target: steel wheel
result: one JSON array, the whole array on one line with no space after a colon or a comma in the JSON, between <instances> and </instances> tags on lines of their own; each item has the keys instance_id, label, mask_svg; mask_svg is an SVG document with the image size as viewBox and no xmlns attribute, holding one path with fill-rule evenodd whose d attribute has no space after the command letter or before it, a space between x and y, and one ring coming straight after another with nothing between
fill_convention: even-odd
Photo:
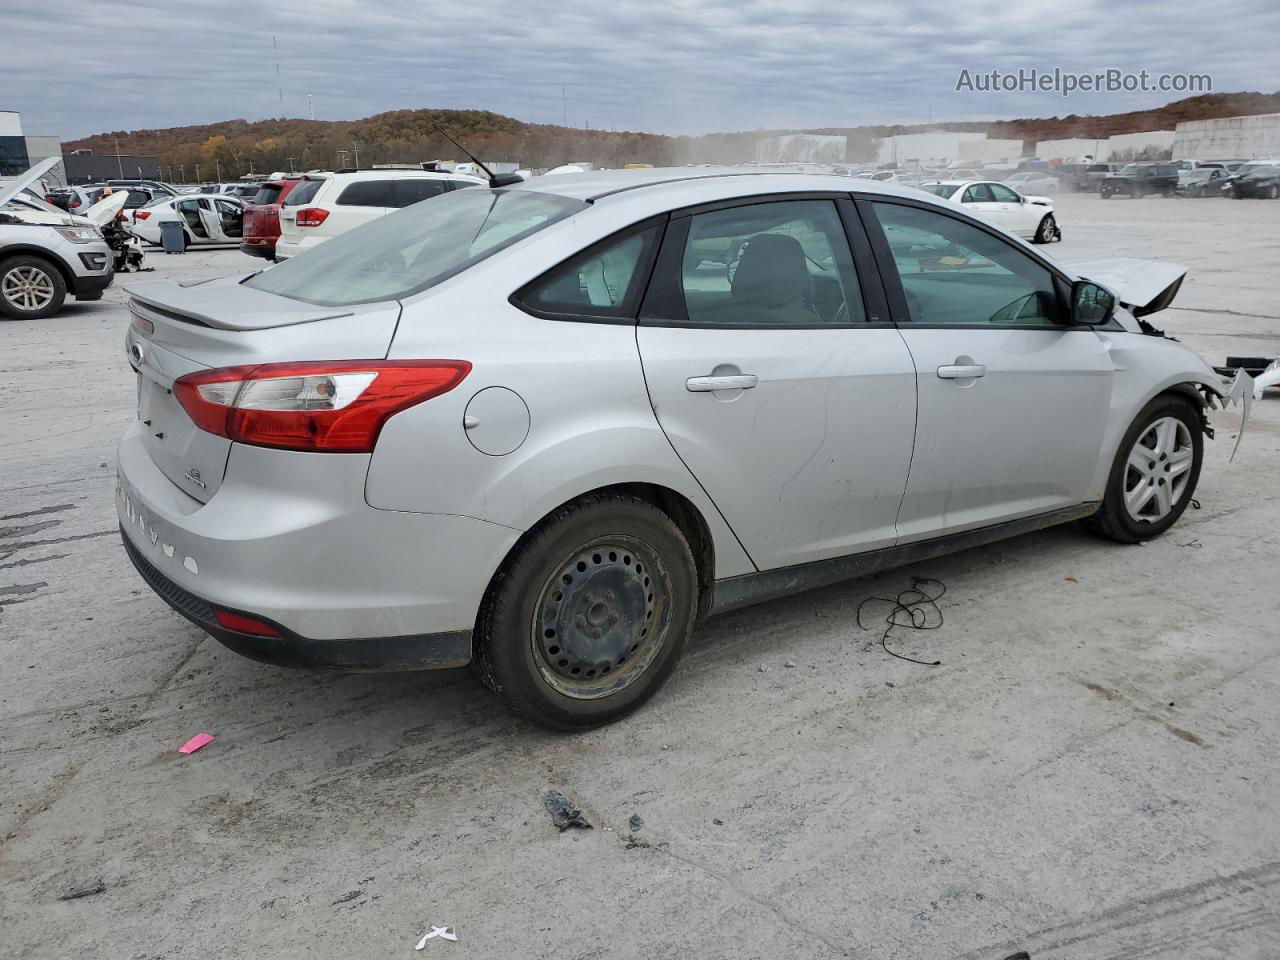
<instances>
[{"instance_id":1,"label":"steel wheel","mask_svg":"<svg viewBox=\"0 0 1280 960\"><path fill-rule=\"evenodd\" d=\"M1130 450L1126 464L1123 497L1126 511L1134 521L1151 523L1161 521L1173 511L1186 494L1194 457L1191 432L1180 418L1165 416L1154 421L1140 434Z\"/></svg>"},{"instance_id":2,"label":"steel wheel","mask_svg":"<svg viewBox=\"0 0 1280 960\"><path fill-rule=\"evenodd\" d=\"M640 540L625 536L610 536L587 543L563 561L541 589L529 629L535 663L544 681L560 694L584 701L610 696L632 685L648 668L661 649L672 589L670 575L655 550Z\"/></svg>"},{"instance_id":3,"label":"steel wheel","mask_svg":"<svg viewBox=\"0 0 1280 960\"><path fill-rule=\"evenodd\" d=\"M0 293L9 304L21 311L33 312L45 309L52 303L56 295L56 287L48 273L33 265L21 264L9 269L0 280Z\"/></svg>"}]
</instances>

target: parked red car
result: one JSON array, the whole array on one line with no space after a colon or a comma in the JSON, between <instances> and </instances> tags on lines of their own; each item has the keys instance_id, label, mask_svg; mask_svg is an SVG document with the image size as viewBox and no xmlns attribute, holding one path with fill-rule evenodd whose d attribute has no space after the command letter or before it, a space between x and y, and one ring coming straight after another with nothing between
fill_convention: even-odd
<instances>
[{"instance_id":1,"label":"parked red car","mask_svg":"<svg viewBox=\"0 0 1280 960\"><path fill-rule=\"evenodd\" d=\"M280 233L279 212L283 202L291 190L300 182L300 178L289 178L263 182L254 198L243 214L241 251L252 256L261 257L274 261L276 241Z\"/></svg>"}]
</instances>

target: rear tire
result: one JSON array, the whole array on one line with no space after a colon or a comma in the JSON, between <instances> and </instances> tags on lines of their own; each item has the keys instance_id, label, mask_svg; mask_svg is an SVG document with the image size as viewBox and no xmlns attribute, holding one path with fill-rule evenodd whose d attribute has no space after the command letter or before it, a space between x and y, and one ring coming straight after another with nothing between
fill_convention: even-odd
<instances>
[{"instance_id":1,"label":"rear tire","mask_svg":"<svg viewBox=\"0 0 1280 960\"><path fill-rule=\"evenodd\" d=\"M1164 393L1147 403L1121 439L1100 510L1085 523L1094 532L1121 543L1136 543L1160 536L1176 523L1194 496L1202 463L1203 441L1201 414L1186 397Z\"/></svg>"},{"instance_id":2,"label":"rear tire","mask_svg":"<svg viewBox=\"0 0 1280 960\"><path fill-rule=\"evenodd\" d=\"M0 261L0 316L18 320L40 319L54 315L61 309L67 294L66 283L60 271L47 258L31 255L18 255Z\"/></svg>"},{"instance_id":3,"label":"rear tire","mask_svg":"<svg viewBox=\"0 0 1280 960\"><path fill-rule=\"evenodd\" d=\"M697 605L697 572L686 538L668 515L644 500L615 493L585 496L559 509L528 535L494 578L481 606L476 633L475 673L516 713L552 730L580 730L616 721L645 703L672 674L691 633Z\"/></svg>"}]
</instances>

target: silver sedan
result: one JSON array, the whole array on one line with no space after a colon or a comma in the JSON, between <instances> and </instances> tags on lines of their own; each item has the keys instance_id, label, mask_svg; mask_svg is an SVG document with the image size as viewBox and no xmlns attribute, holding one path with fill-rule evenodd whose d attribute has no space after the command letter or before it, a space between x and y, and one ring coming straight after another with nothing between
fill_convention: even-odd
<instances>
[{"instance_id":1,"label":"silver sedan","mask_svg":"<svg viewBox=\"0 0 1280 960\"><path fill-rule=\"evenodd\" d=\"M246 279L134 285L126 353L139 378L138 417L119 445L118 509L126 548L136 567L164 601L234 650L269 662L354 669L416 669L471 664L515 711L553 728L581 728L616 720L649 699L671 674L699 617L1071 520L1128 544L1158 536L1176 522L1196 491L1209 408L1232 392L1198 356L1136 319L1170 302L1185 271L1170 264L1118 261L1062 266L1018 238L953 204L906 187L838 177L684 169L562 175L451 193L401 210Z\"/></svg>"}]
</instances>

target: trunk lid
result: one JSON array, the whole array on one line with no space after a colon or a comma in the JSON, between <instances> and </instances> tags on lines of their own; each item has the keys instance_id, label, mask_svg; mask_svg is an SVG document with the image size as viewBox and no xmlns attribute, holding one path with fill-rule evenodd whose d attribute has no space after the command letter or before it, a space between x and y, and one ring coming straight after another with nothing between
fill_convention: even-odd
<instances>
[{"instance_id":1,"label":"trunk lid","mask_svg":"<svg viewBox=\"0 0 1280 960\"><path fill-rule=\"evenodd\" d=\"M131 323L125 344L127 357L138 376L137 409L146 449L154 462L169 480L197 501L206 502L217 492L225 473L232 442L196 427L171 391L175 380L189 373L212 368L292 361L380 359L386 357L401 311L397 301L338 308L317 307L241 285L236 277L186 285L169 282L140 283L129 287Z\"/></svg>"},{"instance_id":2,"label":"trunk lid","mask_svg":"<svg viewBox=\"0 0 1280 960\"><path fill-rule=\"evenodd\" d=\"M280 232L279 214L280 204L266 204L247 207L243 215L243 238L247 241L256 241L273 240L279 236Z\"/></svg>"}]
</instances>

